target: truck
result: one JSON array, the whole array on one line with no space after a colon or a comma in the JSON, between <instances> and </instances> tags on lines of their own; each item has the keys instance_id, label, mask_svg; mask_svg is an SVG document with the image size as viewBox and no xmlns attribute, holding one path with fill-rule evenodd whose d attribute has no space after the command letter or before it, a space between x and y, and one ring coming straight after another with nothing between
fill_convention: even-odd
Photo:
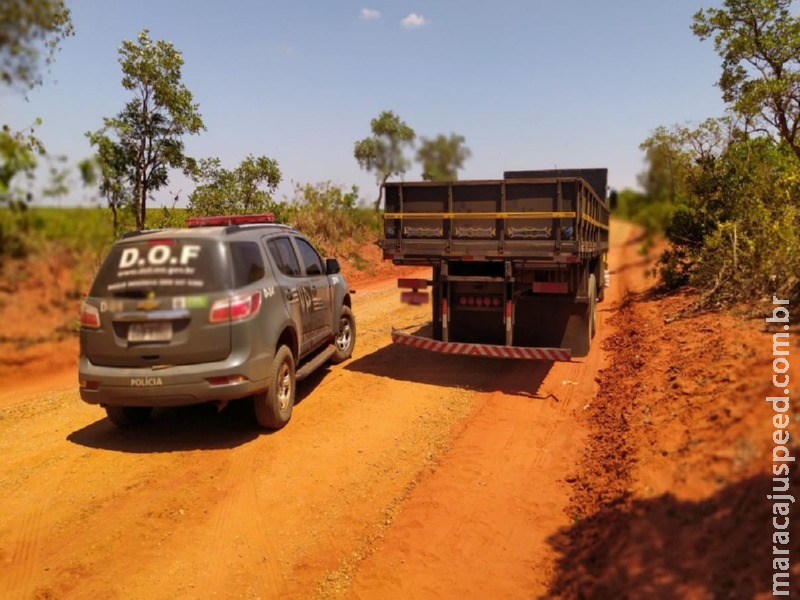
<instances>
[{"instance_id":1,"label":"truck","mask_svg":"<svg viewBox=\"0 0 800 600\"><path fill-rule=\"evenodd\" d=\"M596 329L596 303L603 300L607 277L606 263L609 244L609 204L607 194L607 168L507 171L500 180L387 182L381 187L385 202L383 236L379 241L384 259L396 265L430 267L431 278L400 278L401 300L415 305L430 302L433 311L430 326L418 331L392 330L392 342L434 352L515 359L566 361L587 355Z\"/></svg>"}]
</instances>

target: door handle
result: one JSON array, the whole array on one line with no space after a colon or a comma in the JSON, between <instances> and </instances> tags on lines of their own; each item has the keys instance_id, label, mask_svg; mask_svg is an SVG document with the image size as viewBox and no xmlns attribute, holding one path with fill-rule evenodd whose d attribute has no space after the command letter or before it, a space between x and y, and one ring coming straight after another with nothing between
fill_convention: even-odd
<instances>
[{"instance_id":1,"label":"door handle","mask_svg":"<svg viewBox=\"0 0 800 600\"><path fill-rule=\"evenodd\" d=\"M294 300L298 298L298 294L296 290L289 289L285 290L285 291L287 299L291 301Z\"/></svg>"}]
</instances>

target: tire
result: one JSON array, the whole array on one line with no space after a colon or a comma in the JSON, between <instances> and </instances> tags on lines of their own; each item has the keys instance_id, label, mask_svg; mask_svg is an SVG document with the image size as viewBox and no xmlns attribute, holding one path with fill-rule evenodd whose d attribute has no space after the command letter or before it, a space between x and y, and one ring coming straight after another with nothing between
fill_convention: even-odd
<instances>
[{"instance_id":1,"label":"tire","mask_svg":"<svg viewBox=\"0 0 800 600\"><path fill-rule=\"evenodd\" d=\"M604 300L605 292L605 273L607 266L605 260L600 259L598 262L598 267L597 272L595 277L596 281L597 288L596 301L599 303Z\"/></svg>"},{"instance_id":2,"label":"tire","mask_svg":"<svg viewBox=\"0 0 800 600\"><path fill-rule=\"evenodd\" d=\"M594 338L597 330L596 304L600 301L597 290L599 289L593 275L589 279L590 291L590 297L589 301L590 307L590 317L591 333L590 335L592 339Z\"/></svg>"},{"instance_id":3,"label":"tire","mask_svg":"<svg viewBox=\"0 0 800 600\"><path fill-rule=\"evenodd\" d=\"M352 356L356 340L356 323L351 309L344 305L341 310L339 329L334 340L335 351L330 360L331 363L338 364L347 360Z\"/></svg>"},{"instance_id":4,"label":"tire","mask_svg":"<svg viewBox=\"0 0 800 600\"><path fill-rule=\"evenodd\" d=\"M257 423L262 427L270 429L279 429L285 426L290 419L295 400L296 387L295 370L295 363L291 350L286 346L280 346L273 360L270 372L268 389L255 395L253 399L254 410Z\"/></svg>"},{"instance_id":5,"label":"tire","mask_svg":"<svg viewBox=\"0 0 800 600\"><path fill-rule=\"evenodd\" d=\"M441 274L441 267L434 267L432 273L433 288L432 293L432 336L434 340L442 341L443 335L443 329L441 307L441 297L442 285L440 280Z\"/></svg>"},{"instance_id":6,"label":"tire","mask_svg":"<svg viewBox=\"0 0 800 600\"><path fill-rule=\"evenodd\" d=\"M588 355L595 328L596 312L596 296L597 290L595 277L592 273L587 280L587 304L574 304L568 322L561 347L570 348L572 357L584 357Z\"/></svg>"},{"instance_id":7,"label":"tire","mask_svg":"<svg viewBox=\"0 0 800 600\"><path fill-rule=\"evenodd\" d=\"M131 427L142 424L148 421L153 410L153 407L125 406L109 406L105 407L109 420L118 427L123 428Z\"/></svg>"}]
</instances>

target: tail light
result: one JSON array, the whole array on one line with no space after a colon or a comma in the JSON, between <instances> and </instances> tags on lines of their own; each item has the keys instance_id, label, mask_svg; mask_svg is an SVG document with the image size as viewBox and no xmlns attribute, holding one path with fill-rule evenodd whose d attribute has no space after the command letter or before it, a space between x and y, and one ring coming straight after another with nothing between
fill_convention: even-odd
<instances>
[{"instance_id":1,"label":"tail light","mask_svg":"<svg viewBox=\"0 0 800 600\"><path fill-rule=\"evenodd\" d=\"M230 321L236 321L251 317L257 313L260 307L261 299L261 291L251 293L238 295L230 298L216 301L212 306L210 311L209 320L212 323L216 323Z\"/></svg>"},{"instance_id":2,"label":"tail light","mask_svg":"<svg viewBox=\"0 0 800 600\"><path fill-rule=\"evenodd\" d=\"M82 328L91 329L100 329L100 317L98 308L86 302L84 302L81 306L79 322Z\"/></svg>"},{"instance_id":3,"label":"tail light","mask_svg":"<svg viewBox=\"0 0 800 600\"><path fill-rule=\"evenodd\" d=\"M465 294L456 296L455 303L460 307L500 308L503 300L501 295L477 295Z\"/></svg>"}]
</instances>

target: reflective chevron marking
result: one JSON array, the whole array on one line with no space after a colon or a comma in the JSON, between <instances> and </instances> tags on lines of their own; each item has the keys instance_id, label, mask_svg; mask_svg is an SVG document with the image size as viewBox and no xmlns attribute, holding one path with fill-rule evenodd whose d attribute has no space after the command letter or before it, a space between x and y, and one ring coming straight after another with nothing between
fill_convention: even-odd
<instances>
[{"instance_id":1,"label":"reflective chevron marking","mask_svg":"<svg viewBox=\"0 0 800 600\"><path fill-rule=\"evenodd\" d=\"M569 349L561 348L539 348L451 342L443 342L393 331L392 336L393 343L404 345L429 351L447 354L467 355L494 358L534 360L571 361L571 353Z\"/></svg>"}]
</instances>

